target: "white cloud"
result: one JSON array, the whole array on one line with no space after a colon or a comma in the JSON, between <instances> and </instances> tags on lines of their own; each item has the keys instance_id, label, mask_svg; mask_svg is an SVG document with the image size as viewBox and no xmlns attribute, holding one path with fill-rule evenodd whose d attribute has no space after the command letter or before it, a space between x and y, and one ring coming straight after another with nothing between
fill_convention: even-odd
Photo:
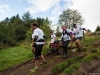
<instances>
[{"instance_id":1,"label":"white cloud","mask_svg":"<svg viewBox=\"0 0 100 75\"><path fill-rule=\"evenodd\" d=\"M58 3L57 3L54 8L55 9L51 10L51 13L52 17L51 15L50 20L54 21L57 20L62 11L61 5Z\"/></svg>"},{"instance_id":2,"label":"white cloud","mask_svg":"<svg viewBox=\"0 0 100 75\"><path fill-rule=\"evenodd\" d=\"M72 5L72 1L70 0L63 0L66 4L62 7L65 9L66 9L70 6Z\"/></svg>"},{"instance_id":3,"label":"white cloud","mask_svg":"<svg viewBox=\"0 0 100 75\"><path fill-rule=\"evenodd\" d=\"M77 9L79 11L85 20L85 22L83 26L84 27L85 27L93 31L95 31L95 27L96 29L97 25L100 25L100 15L99 17L100 11L100 0L72 0L73 4L71 7L68 8Z\"/></svg>"},{"instance_id":4,"label":"white cloud","mask_svg":"<svg viewBox=\"0 0 100 75\"><path fill-rule=\"evenodd\" d=\"M57 3L52 11L51 10L52 16L49 18L53 21L55 21L54 24L56 22L57 24L57 21L59 17L59 16L62 12L62 11L67 9L68 7L68 6L72 5L72 4L71 0L61 0L65 3L67 4L62 5L59 3Z\"/></svg>"},{"instance_id":5,"label":"white cloud","mask_svg":"<svg viewBox=\"0 0 100 75\"><path fill-rule=\"evenodd\" d=\"M61 14L63 10L67 9L68 6L72 5L72 4L71 0L27 0L29 4L31 4L28 8L24 9L30 12L31 14L35 14L39 12L49 12L51 16L49 18L52 22L53 24L57 24L58 18L60 14Z\"/></svg>"},{"instance_id":6,"label":"white cloud","mask_svg":"<svg viewBox=\"0 0 100 75\"><path fill-rule=\"evenodd\" d=\"M5 13L6 10L9 10L10 12L10 7L8 5L4 4L1 4L0 2L0 11L1 13Z\"/></svg>"},{"instance_id":7,"label":"white cloud","mask_svg":"<svg viewBox=\"0 0 100 75\"><path fill-rule=\"evenodd\" d=\"M25 9L31 12L29 13L33 13L34 14L38 12L45 12L52 8L53 7L58 3L61 1L59 0L28 0L28 3L33 4L27 8Z\"/></svg>"}]
</instances>

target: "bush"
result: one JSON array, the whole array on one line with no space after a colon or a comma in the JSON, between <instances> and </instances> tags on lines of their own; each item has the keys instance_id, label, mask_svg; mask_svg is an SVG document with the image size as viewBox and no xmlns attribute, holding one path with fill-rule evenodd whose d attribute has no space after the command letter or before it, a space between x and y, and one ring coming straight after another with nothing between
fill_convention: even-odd
<instances>
[{"instance_id":1,"label":"bush","mask_svg":"<svg viewBox=\"0 0 100 75\"><path fill-rule=\"evenodd\" d=\"M91 50L92 53L97 53L98 50L96 49Z\"/></svg>"}]
</instances>

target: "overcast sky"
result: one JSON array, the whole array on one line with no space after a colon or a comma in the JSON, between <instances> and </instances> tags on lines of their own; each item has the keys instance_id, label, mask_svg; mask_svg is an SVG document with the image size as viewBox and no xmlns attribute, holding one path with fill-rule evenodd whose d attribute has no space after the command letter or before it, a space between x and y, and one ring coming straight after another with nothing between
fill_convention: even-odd
<instances>
[{"instance_id":1,"label":"overcast sky","mask_svg":"<svg viewBox=\"0 0 100 75\"><path fill-rule=\"evenodd\" d=\"M39 17L43 18L48 17L50 21L51 19L52 23L53 24L57 24L59 15L63 12L62 11L67 9L68 8L75 10L76 8L79 11L85 20L85 22L83 26L84 27L91 30L91 31L95 31L95 30L98 24L100 26L100 0L0 0L0 21L4 20L6 17L11 18L11 17L16 15L19 14L20 16L20 17L25 13L28 11L29 11L33 19L34 18Z\"/></svg>"}]
</instances>

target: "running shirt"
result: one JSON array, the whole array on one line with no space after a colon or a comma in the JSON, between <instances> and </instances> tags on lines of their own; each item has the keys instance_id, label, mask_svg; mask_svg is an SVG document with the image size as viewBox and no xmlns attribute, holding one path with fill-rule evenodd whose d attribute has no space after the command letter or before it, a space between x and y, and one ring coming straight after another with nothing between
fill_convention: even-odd
<instances>
[{"instance_id":1,"label":"running shirt","mask_svg":"<svg viewBox=\"0 0 100 75\"><path fill-rule=\"evenodd\" d=\"M39 28L36 28L34 31L34 33L32 35L33 40L36 34L38 37L38 38L35 43L38 45L40 44L44 44L45 43L37 40L44 39L43 37L44 35L43 31Z\"/></svg>"},{"instance_id":2,"label":"running shirt","mask_svg":"<svg viewBox=\"0 0 100 75\"><path fill-rule=\"evenodd\" d=\"M71 31L68 29L64 30L63 29L63 33L61 37L62 39L63 37L63 41L66 41L71 39L69 35L65 33L65 31L70 34Z\"/></svg>"},{"instance_id":3,"label":"running shirt","mask_svg":"<svg viewBox=\"0 0 100 75\"><path fill-rule=\"evenodd\" d=\"M80 26L75 27L77 28L73 28L74 34L75 32L75 37L83 37L83 31L82 31L84 28Z\"/></svg>"},{"instance_id":4,"label":"running shirt","mask_svg":"<svg viewBox=\"0 0 100 75\"><path fill-rule=\"evenodd\" d=\"M49 43L54 43L56 36L57 35L53 34L51 36L51 42Z\"/></svg>"}]
</instances>

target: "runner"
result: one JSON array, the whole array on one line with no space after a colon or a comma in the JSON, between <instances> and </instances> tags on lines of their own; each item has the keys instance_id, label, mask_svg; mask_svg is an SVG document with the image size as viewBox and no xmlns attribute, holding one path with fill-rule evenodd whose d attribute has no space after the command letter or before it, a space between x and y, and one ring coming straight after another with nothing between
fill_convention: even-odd
<instances>
[{"instance_id":1,"label":"runner","mask_svg":"<svg viewBox=\"0 0 100 75\"><path fill-rule=\"evenodd\" d=\"M73 28L75 28L73 30L75 34L75 39L74 40L76 41L74 41L76 45L78 48L78 52L81 52L81 47L80 42L83 36L83 31L81 30L85 30L89 37L89 35L90 35L88 31L89 30L87 30L84 28L80 26L78 26L75 24L73 24Z\"/></svg>"},{"instance_id":2,"label":"runner","mask_svg":"<svg viewBox=\"0 0 100 75\"><path fill-rule=\"evenodd\" d=\"M44 64L47 63L43 55L41 55L42 49L44 45L45 41L45 37L43 32L39 27L38 29L38 25L36 23L32 23L32 28L34 29L34 33L32 34L32 38L34 41L34 45L33 45L35 48L35 66L33 70L30 71L34 72L39 69L38 66L39 62L38 64L39 60L39 56L41 56L44 60L43 64L44 62Z\"/></svg>"},{"instance_id":3,"label":"runner","mask_svg":"<svg viewBox=\"0 0 100 75\"><path fill-rule=\"evenodd\" d=\"M50 47L49 53L48 51L47 55L48 55L53 52L50 50L54 48L54 41L56 40L56 36L51 30L50 33L51 37L50 35L51 39L50 44L49 48Z\"/></svg>"},{"instance_id":4,"label":"runner","mask_svg":"<svg viewBox=\"0 0 100 75\"><path fill-rule=\"evenodd\" d=\"M72 34L70 30L66 27L63 25L61 25L62 30L63 30L61 38L62 40L64 52L63 58L65 59L67 56L67 49L71 39L70 36L72 36Z\"/></svg>"},{"instance_id":5,"label":"runner","mask_svg":"<svg viewBox=\"0 0 100 75\"><path fill-rule=\"evenodd\" d=\"M36 46L33 39L32 40L32 46L31 44L32 47L32 51L34 55L35 53ZM34 56L31 62L34 63L35 62L35 58ZM32 27L32 35L34 35L34 29ZM43 56L42 54L41 57L43 60L44 62L45 60ZM43 64L42 62L41 64Z\"/></svg>"},{"instance_id":6,"label":"runner","mask_svg":"<svg viewBox=\"0 0 100 75\"><path fill-rule=\"evenodd\" d=\"M72 51L74 41L73 38L74 37L71 37L70 46L70 47ZM75 35L72 27L71 31L73 35Z\"/></svg>"}]
</instances>

